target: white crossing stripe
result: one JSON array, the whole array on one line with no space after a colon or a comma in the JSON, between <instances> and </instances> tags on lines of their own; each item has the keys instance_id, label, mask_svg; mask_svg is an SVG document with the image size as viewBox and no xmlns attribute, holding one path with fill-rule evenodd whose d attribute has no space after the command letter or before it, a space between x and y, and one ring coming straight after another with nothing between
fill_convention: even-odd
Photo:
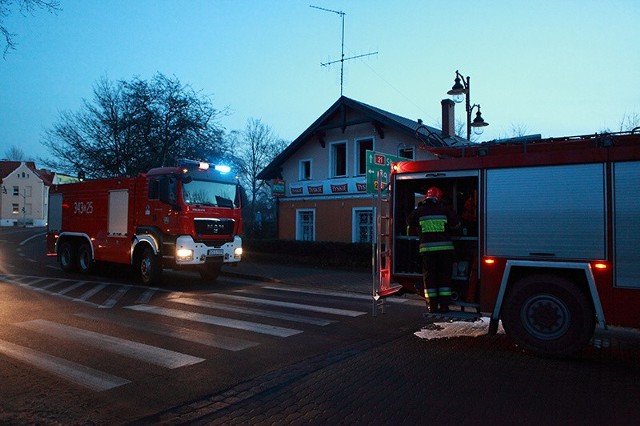
<instances>
[{"instance_id":1,"label":"white crossing stripe","mask_svg":"<svg viewBox=\"0 0 640 426\"><path fill-rule=\"evenodd\" d=\"M259 345L259 343L237 338L222 336L202 331L165 324L142 323L136 319L127 319L113 316L94 313L77 313L76 316L99 321L108 321L112 323L141 331L192 342L208 346L231 351L238 351Z\"/></svg>"},{"instance_id":2,"label":"white crossing stripe","mask_svg":"<svg viewBox=\"0 0 640 426\"><path fill-rule=\"evenodd\" d=\"M45 334L53 337L75 341L127 357L137 359L163 367L171 369L194 364L204 361L204 359L173 351L94 332L60 324L44 320L33 320L15 324L15 325L25 329Z\"/></svg>"},{"instance_id":3,"label":"white crossing stripe","mask_svg":"<svg viewBox=\"0 0 640 426\"><path fill-rule=\"evenodd\" d=\"M127 309L161 315L192 321L210 324L225 327L243 330L280 337L288 337L297 334L302 333L302 331L293 329L268 325L246 321L227 318L185 311L149 305L136 305L126 307Z\"/></svg>"},{"instance_id":4,"label":"white crossing stripe","mask_svg":"<svg viewBox=\"0 0 640 426\"><path fill-rule=\"evenodd\" d=\"M139 304L144 304L149 302L153 296L160 289L156 288L149 288L138 298L139 299L135 302Z\"/></svg>"},{"instance_id":5,"label":"white crossing stripe","mask_svg":"<svg viewBox=\"0 0 640 426\"><path fill-rule=\"evenodd\" d=\"M366 314L366 312L343 309L333 308L320 306L288 302L274 300L253 298L241 296L237 296L217 293L212 293L207 295L218 298L242 301L262 305L276 306L309 311L318 312L336 315L354 317Z\"/></svg>"},{"instance_id":6,"label":"white crossing stripe","mask_svg":"<svg viewBox=\"0 0 640 426\"><path fill-rule=\"evenodd\" d=\"M46 290L68 280L61 279L59 280L57 280L51 283L39 288L41 290Z\"/></svg>"},{"instance_id":7,"label":"white crossing stripe","mask_svg":"<svg viewBox=\"0 0 640 426\"><path fill-rule=\"evenodd\" d=\"M114 293L109 297L101 307L111 308L112 307L126 294L131 287L132 286L122 286Z\"/></svg>"},{"instance_id":8,"label":"white crossing stripe","mask_svg":"<svg viewBox=\"0 0 640 426\"><path fill-rule=\"evenodd\" d=\"M38 283L48 279L48 277L41 277L29 282L28 285L31 286L32 286Z\"/></svg>"},{"instance_id":9,"label":"white crossing stripe","mask_svg":"<svg viewBox=\"0 0 640 426\"><path fill-rule=\"evenodd\" d=\"M334 296L336 297L372 301L372 294L350 293L335 291L307 289L286 287L266 286L262 286L261 288L272 290L308 294L312 294L324 296ZM395 303L405 303L409 299L393 298L386 300ZM236 292L244 292L244 290L236 290Z\"/></svg>"},{"instance_id":10,"label":"white crossing stripe","mask_svg":"<svg viewBox=\"0 0 640 426\"><path fill-rule=\"evenodd\" d=\"M253 315L285 320L295 322L305 323L314 325L325 326L335 322L335 321L284 313L283 312L267 311L259 309L255 309L212 302L189 298L172 298L171 302L216 309L226 311Z\"/></svg>"},{"instance_id":11,"label":"white crossing stripe","mask_svg":"<svg viewBox=\"0 0 640 426\"><path fill-rule=\"evenodd\" d=\"M0 352L21 362L26 363L40 369L74 383L98 392L108 390L129 383L131 381L115 376L69 361L8 342L0 340Z\"/></svg>"},{"instance_id":12,"label":"white crossing stripe","mask_svg":"<svg viewBox=\"0 0 640 426\"><path fill-rule=\"evenodd\" d=\"M74 300L75 301L85 301L99 292L107 286L108 285L103 283L103 284L96 285L96 286L88 290L83 294Z\"/></svg>"},{"instance_id":13,"label":"white crossing stripe","mask_svg":"<svg viewBox=\"0 0 640 426\"><path fill-rule=\"evenodd\" d=\"M66 288L59 292L58 293L59 295L63 295L87 283L87 281L80 281Z\"/></svg>"}]
</instances>

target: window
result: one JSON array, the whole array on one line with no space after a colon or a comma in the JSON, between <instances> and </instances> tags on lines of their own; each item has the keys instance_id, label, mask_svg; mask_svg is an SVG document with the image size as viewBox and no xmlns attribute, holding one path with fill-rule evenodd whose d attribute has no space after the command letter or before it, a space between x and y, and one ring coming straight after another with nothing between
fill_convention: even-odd
<instances>
[{"instance_id":1,"label":"window","mask_svg":"<svg viewBox=\"0 0 640 426\"><path fill-rule=\"evenodd\" d=\"M366 174L367 163L366 152L368 150L373 151L373 139L369 137L369 139L356 140L356 158L357 174L362 175Z\"/></svg>"},{"instance_id":2,"label":"window","mask_svg":"<svg viewBox=\"0 0 640 426\"><path fill-rule=\"evenodd\" d=\"M15 196L19 196L19 187L17 186L13 186L13 195Z\"/></svg>"},{"instance_id":3,"label":"window","mask_svg":"<svg viewBox=\"0 0 640 426\"><path fill-rule=\"evenodd\" d=\"M13 203L12 206L12 214L19 214L19 204Z\"/></svg>"},{"instance_id":4,"label":"window","mask_svg":"<svg viewBox=\"0 0 640 426\"><path fill-rule=\"evenodd\" d=\"M405 147L398 150L399 157L406 158L412 160L414 160L414 147Z\"/></svg>"},{"instance_id":5,"label":"window","mask_svg":"<svg viewBox=\"0 0 640 426\"><path fill-rule=\"evenodd\" d=\"M311 180L311 160L301 160L299 164L299 180Z\"/></svg>"},{"instance_id":6,"label":"window","mask_svg":"<svg viewBox=\"0 0 640 426\"><path fill-rule=\"evenodd\" d=\"M296 240L303 241L315 241L315 209L305 209L303 210L297 210L296 227Z\"/></svg>"},{"instance_id":7,"label":"window","mask_svg":"<svg viewBox=\"0 0 640 426\"><path fill-rule=\"evenodd\" d=\"M32 195L32 187L30 186L26 186L25 189L25 196L27 197L31 197Z\"/></svg>"},{"instance_id":8,"label":"window","mask_svg":"<svg viewBox=\"0 0 640 426\"><path fill-rule=\"evenodd\" d=\"M149 183L148 198L151 200L158 199L159 187L159 180L156 178L150 178Z\"/></svg>"},{"instance_id":9,"label":"window","mask_svg":"<svg viewBox=\"0 0 640 426\"><path fill-rule=\"evenodd\" d=\"M363 243L372 242L374 231L374 223L373 210L369 208L370 209L353 209L353 236L352 241L356 243Z\"/></svg>"},{"instance_id":10,"label":"window","mask_svg":"<svg viewBox=\"0 0 640 426\"><path fill-rule=\"evenodd\" d=\"M340 142L331 144L331 148L330 153L331 156L330 161L330 177L342 177L347 175L347 157L346 142Z\"/></svg>"}]
</instances>

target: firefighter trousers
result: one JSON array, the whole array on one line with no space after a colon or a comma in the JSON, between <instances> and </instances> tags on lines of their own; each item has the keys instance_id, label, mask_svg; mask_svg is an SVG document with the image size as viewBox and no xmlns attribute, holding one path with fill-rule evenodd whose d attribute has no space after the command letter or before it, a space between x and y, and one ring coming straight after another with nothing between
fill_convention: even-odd
<instances>
[{"instance_id":1,"label":"firefighter trousers","mask_svg":"<svg viewBox=\"0 0 640 426\"><path fill-rule=\"evenodd\" d=\"M423 282L424 295L427 301L434 309L438 309L436 305L440 304L441 310L448 306L452 294L451 277L454 254L453 250L442 250L438 251L433 251L420 254Z\"/></svg>"}]
</instances>

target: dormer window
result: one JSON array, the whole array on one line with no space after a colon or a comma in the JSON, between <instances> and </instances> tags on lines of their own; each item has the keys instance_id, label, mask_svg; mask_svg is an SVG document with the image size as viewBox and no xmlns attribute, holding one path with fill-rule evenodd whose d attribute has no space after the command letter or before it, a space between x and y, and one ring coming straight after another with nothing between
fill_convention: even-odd
<instances>
[{"instance_id":1,"label":"dormer window","mask_svg":"<svg viewBox=\"0 0 640 426\"><path fill-rule=\"evenodd\" d=\"M357 175L365 175L367 170L367 165L366 150L373 151L373 139L371 138L356 140L356 159Z\"/></svg>"},{"instance_id":2,"label":"dormer window","mask_svg":"<svg viewBox=\"0 0 640 426\"><path fill-rule=\"evenodd\" d=\"M343 177L347 175L347 146L346 142L337 142L332 144L331 143L330 154L330 177Z\"/></svg>"},{"instance_id":3,"label":"dormer window","mask_svg":"<svg viewBox=\"0 0 640 426\"><path fill-rule=\"evenodd\" d=\"M311 160L307 159L309 160L301 160L299 164L299 180L311 180Z\"/></svg>"}]
</instances>

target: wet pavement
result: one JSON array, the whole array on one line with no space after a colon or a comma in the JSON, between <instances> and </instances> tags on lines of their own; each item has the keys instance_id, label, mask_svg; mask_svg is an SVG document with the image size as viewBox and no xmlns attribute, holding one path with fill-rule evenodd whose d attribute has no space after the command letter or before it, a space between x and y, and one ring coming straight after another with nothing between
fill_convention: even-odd
<instances>
[{"instance_id":1,"label":"wet pavement","mask_svg":"<svg viewBox=\"0 0 640 426\"><path fill-rule=\"evenodd\" d=\"M611 344L589 346L577 360L557 360L534 357L517 348L505 335L432 339L418 338L419 324L414 318L406 318L407 326L393 335L387 334L378 339L364 340L271 372L220 392L145 419L140 423L223 425L243 424L339 425L405 425L426 424L451 425L478 423L506 425L570 424L591 425L636 423L640 417L640 388L636 385L640 374L640 340L636 331L626 335L631 345ZM226 271L227 275L295 285L372 294L372 277L369 271L350 271L253 262L246 262Z\"/></svg>"}]
</instances>

